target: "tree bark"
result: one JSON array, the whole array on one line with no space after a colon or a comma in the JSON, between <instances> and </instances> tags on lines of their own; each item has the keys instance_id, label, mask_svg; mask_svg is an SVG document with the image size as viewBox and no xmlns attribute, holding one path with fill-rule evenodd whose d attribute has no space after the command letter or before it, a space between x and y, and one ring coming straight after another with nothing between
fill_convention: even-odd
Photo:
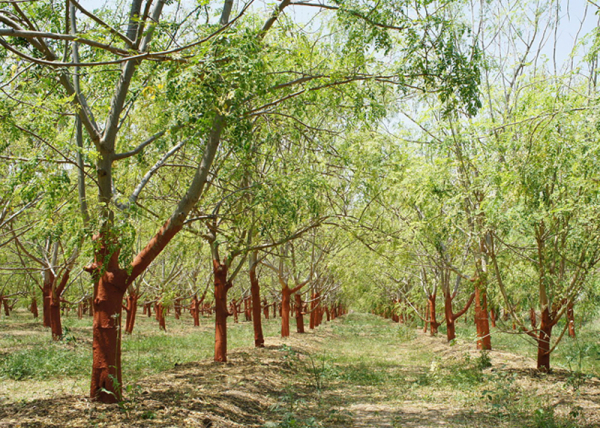
<instances>
[{"instance_id":1,"label":"tree bark","mask_svg":"<svg viewBox=\"0 0 600 428\"><path fill-rule=\"evenodd\" d=\"M190 313L193 319L194 325L197 328L200 324L199 320L200 314L200 306L201 302L198 300L197 295L194 295L191 300L190 307Z\"/></svg>"},{"instance_id":2,"label":"tree bark","mask_svg":"<svg viewBox=\"0 0 600 428\"><path fill-rule=\"evenodd\" d=\"M95 282L93 300L93 360L90 393L92 400L107 403L115 403L122 400L121 341L121 331L122 301L127 288L127 271L119 267L118 262L119 248L109 250L110 246L101 236L97 236L93 239L100 244L100 248L96 251L94 263L85 269L91 274Z\"/></svg>"},{"instance_id":3,"label":"tree bark","mask_svg":"<svg viewBox=\"0 0 600 428\"><path fill-rule=\"evenodd\" d=\"M231 282L227 282L228 269L227 265L220 263L216 260L213 260L214 287L215 309L215 347L214 360L217 362L227 362L227 317L231 315L227 309L227 292L232 286Z\"/></svg>"},{"instance_id":4,"label":"tree bark","mask_svg":"<svg viewBox=\"0 0 600 428\"><path fill-rule=\"evenodd\" d=\"M297 333L305 333L304 327L303 314L303 304L301 296L298 292L295 295L295 305Z\"/></svg>"},{"instance_id":5,"label":"tree bark","mask_svg":"<svg viewBox=\"0 0 600 428\"><path fill-rule=\"evenodd\" d=\"M256 273L256 263L253 263L254 259L251 258L249 273L251 288L252 308L253 316L252 315L255 343L255 347L264 347L264 339L262 327L261 310L260 285ZM268 317L268 311L265 306L265 313L267 319Z\"/></svg>"},{"instance_id":6,"label":"tree bark","mask_svg":"<svg viewBox=\"0 0 600 428\"><path fill-rule=\"evenodd\" d=\"M566 314L567 318L568 326L568 331L569 337L574 338L576 337L575 327L574 312L573 305L574 304L570 303L567 308Z\"/></svg>"},{"instance_id":7,"label":"tree bark","mask_svg":"<svg viewBox=\"0 0 600 428\"><path fill-rule=\"evenodd\" d=\"M538 344L537 369L543 372L550 372L550 342L553 325L548 308L544 308L541 313L541 321L539 329Z\"/></svg>"},{"instance_id":8,"label":"tree bark","mask_svg":"<svg viewBox=\"0 0 600 428\"><path fill-rule=\"evenodd\" d=\"M125 332L128 334L132 334L134 328L136 316L138 299L139 299L139 295L134 292L128 295L126 299L126 307L125 305L126 313L126 317Z\"/></svg>"},{"instance_id":9,"label":"tree bark","mask_svg":"<svg viewBox=\"0 0 600 428\"><path fill-rule=\"evenodd\" d=\"M286 284L282 289L281 314L281 337L289 337L290 333L290 329L289 325L290 321L290 311L291 289Z\"/></svg>"},{"instance_id":10,"label":"tree bark","mask_svg":"<svg viewBox=\"0 0 600 428\"><path fill-rule=\"evenodd\" d=\"M429 319L430 331L430 335L433 336L438 333L438 329L441 324L437 322L436 315L436 294L432 294L428 296Z\"/></svg>"},{"instance_id":11,"label":"tree bark","mask_svg":"<svg viewBox=\"0 0 600 428\"><path fill-rule=\"evenodd\" d=\"M489 327L487 307L487 297L485 291L480 287L481 283L480 281L475 288L475 321L477 332L477 349L482 350L491 350L491 339Z\"/></svg>"},{"instance_id":12,"label":"tree bark","mask_svg":"<svg viewBox=\"0 0 600 428\"><path fill-rule=\"evenodd\" d=\"M30 309L31 313L32 313L34 318L37 319L39 316L37 301L36 297L33 297L31 302Z\"/></svg>"}]
</instances>

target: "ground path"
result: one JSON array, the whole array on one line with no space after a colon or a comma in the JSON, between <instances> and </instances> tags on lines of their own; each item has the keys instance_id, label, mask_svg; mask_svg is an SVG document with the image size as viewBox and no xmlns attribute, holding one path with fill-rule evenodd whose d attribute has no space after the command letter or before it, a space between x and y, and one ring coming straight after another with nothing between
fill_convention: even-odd
<instances>
[{"instance_id":1,"label":"ground path","mask_svg":"<svg viewBox=\"0 0 600 428\"><path fill-rule=\"evenodd\" d=\"M0 426L48 427L89 426L120 427L284 427L551 427L600 427L600 381L596 378L580 378L561 369L549 375L541 375L532 370L533 360L509 352L493 351L485 356L475 350L472 341L459 339L452 347L441 337L430 337L420 332L366 314L351 314L303 335L293 334L289 339L269 338L265 349L244 348L231 351L228 364L218 364L208 361L181 364L165 372L143 378L127 392L128 401L116 406L92 404L82 395L8 403L0 406Z\"/></svg>"}]
</instances>

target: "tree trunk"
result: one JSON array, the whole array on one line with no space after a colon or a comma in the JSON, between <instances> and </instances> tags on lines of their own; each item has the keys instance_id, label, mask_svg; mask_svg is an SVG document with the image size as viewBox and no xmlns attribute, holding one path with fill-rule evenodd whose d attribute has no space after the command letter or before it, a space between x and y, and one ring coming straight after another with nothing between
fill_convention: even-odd
<instances>
[{"instance_id":1,"label":"tree trunk","mask_svg":"<svg viewBox=\"0 0 600 428\"><path fill-rule=\"evenodd\" d=\"M162 304L162 302L158 302L156 306L156 317L158 321L160 330L166 331L166 330L165 309Z\"/></svg>"},{"instance_id":2,"label":"tree trunk","mask_svg":"<svg viewBox=\"0 0 600 428\"><path fill-rule=\"evenodd\" d=\"M532 306L532 308L530 308L530 320L532 328L535 329L537 324L537 319L535 310Z\"/></svg>"},{"instance_id":3,"label":"tree trunk","mask_svg":"<svg viewBox=\"0 0 600 428\"><path fill-rule=\"evenodd\" d=\"M181 315L181 298L177 297L179 298L174 299L174 315L176 320L180 319Z\"/></svg>"},{"instance_id":4,"label":"tree trunk","mask_svg":"<svg viewBox=\"0 0 600 428\"><path fill-rule=\"evenodd\" d=\"M566 313L568 325L568 331L569 337L574 338L576 337L575 329L575 325L574 314L573 304L572 303L568 305Z\"/></svg>"},{"instance_id":5,"label":"tree trunk","mask_svg":"<svg viewBox=\"0 0 600 428\"><path fill-rule=\"evenodd\" d=\"M447 338L448 342L455 339L456 335L455 334L455 318L452 309L452 298L450 294L446 292L444 301L445 305L445 314L447 329Z\"/></svg>"},{"instance_id":6,"label":"tree trunk","mask_svg":"<svg viewBox=\"0 0 600 428\"><path fill-rule=\"evenodd\" d=\"M137 309L137 304L139 297L135 292L128 295L126 299L126 317L125 332L128 334L132 334L134 328Z\"/></svg>"},{"instance_id":7,"label":"tree trunk","mask_svg":"<svg viewBox=\"0 0 600 428\"><path fill-rule=\"evenodd\" d=\"M430 331L430 335L433 336L437 334L440 323L437 322L436 315L436 294L431 294L433 295L428 296L429 318Z\"/></svg>"},{"instance_id":8,"label":"tree trunk","mask_svg":"<svg viewBox=\"0 0 600 428\"><path fill-rule=\"evenodd\" d=\"M476 284L475 291L475 321L478 339L477 342L477 349L482 350L491 350L491 339L489 327L487 307L487 299L485 291L481 289L480 284Z\"/></svg>"},{"instance_id":9,"label":"tree trunk","mask_svg":"<svg viewBox=\"0 0 600 428\"><path fill-rule=\"evenodd\" d=\"M122 400L121 339L122 302L128 286L127 282L128 274L126 270L120 268L118 264L119 249L110 251L109 246L100 235L94 239L101 243L101 247L96 251L94 263L84 269L91 274L94 280L93 311L93 360L90 393L92 400L104 403L115 403Z\"/></svg>"},{"instance_id":10,"label":"tree trunk","mask_svg":"<svg viewBox=\"0 0 600 428\"><path fill-rule=\"evenodd\" d=\"M496 328L496 313L492 307L490 310L490 316L491 324L492 328Z\"/></svg>"},{"instance_id":11,"label":"tree trunk","mask_svg":"<svg viewBox=\"0 0 600 428\"><path fill-rule=\"evenodd\" d=\"M220 263L216 260L213 260L214 287L215 309L215 347L214 360L217 362L227 362L227 318L230 314L227 309L227 293L233 284L227 281L228 269L227 265Z\"/></svg>"},{"instance_id":12,"label":"tree trunk","mask_svg":"<svg viewBox=\"0 0 600 428\"><path fill-rule=\"evenodd\" d=\"M31 302L30 309L31 313L32 313L34 318L37 319L39 316L37 301L36 297L33 297Z\"/></svg>"},{"instance_id":13,"label":"tree trunk","mask_svg":"<svg viewBox=\"0 0 600 428\"><path fill-rule=\"evenodd\" d=\"M190 313L193 319L194 325L197 328L200 324L199 320L200 314L200 302L198 299L196 295L194 295L191 300L190 307Z\"/></svg>"},{"instance_id":14,"label":"tree trunk","mask_svg":"<svg viewBox=\"0 0 600 428\"><path fill-rule=\"evenodd\" d=\"M2 298L4 299L1 299L4 311L4 313L6 317L10 316L10 310L9 303L7 298Z\"/></svg>"},{"instance_id":15,"label":"tree trunk","mask_svg":"<svg viewBox=\"0 0 600 428\"><path fill-rule=\"evenodd\" d=\"M296 320L297 332L299 333L303 333L305 332L304 327L303 314L302 310L303 308L303 304L302 299L300 293L296 293L295 296L295 302Z\"/></svg>"},{"instance_id":16,"label":"tree trunk","mask_svg":"<svg viewBox=\"0 0 600 428\"><path fill-rule=\"evenodd\" d=\"M56 293L52 293L49 307L50 311L50 324L52 335L53 340L57 341L61 339L62 335L62 330L60 301L60 297L55 296Z\"/></svg>"},{"instance_id":17,"label":"tree trunk","mask_svg":"<svg viewBox=\"0 0 600 428\"><path fill-rule=\"evenodd\" d=\"M269 307L268 303L266 299L263 299L263 307L264 315L265 319L269 319Z\"/></svg>"},{"instance_id":18,"label":"tree trunk","mask_svg":"<svg viewBox=\"0 0 600 428\"><path fill-rule=\"evenodd\" d=\"M253 324L255 343L255 347L264 347L264 339L262 327L261 312L260 285L256 273L256 263L252 263L250 267L249 274L251 287L252 309L253 314L252 318ZM267 319L268 317L268 310L265 305L265 313Z\"/></svg>"},{"instance_id":19,"label":"tree trunk","mask_svg":"<svg viewBox=\"0 0 600 428\"><path fill-rule=\"evenodd\" d=\"M316 293L313 292L311 295L310 315L309 320L309 327L312 331L316 326Z\"/></svg>"},{"instance_id":20,"label":"tree trunk","mask_svg":"<svg viewBox=\"0 0 600 428\"><path fill-rule=\"evenodd\" d=\"M539 329L538 344L537 369L543 372L550 372L550 342L553 325L548 308L544 308L541 313L541 321Z\"/></svg>"},{"instance_id":21,"label":"tree trunk","mask_svg":"<svg viewBox=\"0 0 600 428\"><path fill-rule=\"evenodd\" d=\"M44 273L44 281L42 289L43 305L43 323L44 327L51 328L50 308L50 304L52 291L55 279L54 274L49 270Z\"/></svg>"},{"instance_id":22,"label":"tree trunk","mask_svg":"<svg viewBox=\"0 0 600 428\"><path fill-rule=\"evenodd\" d=\"M282 319L281 328L281 337L289 337L290 333L289 323L290 321L290 310L291 290L286 284L282 289L281 315L281 321Z\"/></svg>"},{"instance_id":23,"label":"tree trunk","mask_svg":"<svg viewBox=\"0 0 600 428\"><path fill-rule=\"evenodd\" d=\"M233 314L234 319L234 323L239 323L239 319L238 308L235 298L230 304L231 313Z\"/></svg>"}]
</instances>

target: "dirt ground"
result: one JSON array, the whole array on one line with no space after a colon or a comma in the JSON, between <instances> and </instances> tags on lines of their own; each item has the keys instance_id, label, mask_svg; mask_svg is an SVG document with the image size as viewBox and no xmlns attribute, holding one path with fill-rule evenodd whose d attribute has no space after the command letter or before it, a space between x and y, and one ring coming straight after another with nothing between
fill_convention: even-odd
<instances>
[{"instance_id":1,"label":"dirt ground","mask_svg":"<svg viewBox=\"0 0 600 428\"><path fill-rule=\"evenodd\" d=\"M393 341L394 326L385 326L388 336L377 335L378 325L363 330L355 324L347 329L342 318L303 335L293 334L289 339L267 338L267 347L239 349L229 353L229 362L224 364L207 361L178 365L163 373L146 377L128 389L126 401L118 405L92 404L86 396L60 393L54 398L12 401L0 404L0 427L223 427L403 427L407 428L446 427L600 427L600 379L593 377L573 380L573 374L558 369L551 374L540 374L531 369L533 362L525 357L503 351L492 351L489 355L491 367L473 368L482 356L470 343L458 341L451 347L440 337L433 338L418 332L410 340Z\"/></svg>"}]
</instances>

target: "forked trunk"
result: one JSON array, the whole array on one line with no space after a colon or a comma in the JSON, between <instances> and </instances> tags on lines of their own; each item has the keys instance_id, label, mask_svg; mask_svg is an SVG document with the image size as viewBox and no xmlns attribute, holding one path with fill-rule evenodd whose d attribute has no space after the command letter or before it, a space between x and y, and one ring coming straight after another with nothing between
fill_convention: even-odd
<instances>
[{"instance_id":1,"label":"forked trunk","mask_svg":"<svg viewBox=\"0 0 600 428\"><path fill-rule=\"evenodd\" d=\"M93 308L93 357L90 396L92 400L104 403L115 403L122 400L121 346L121 323L123 298L128 286L127 282L128 274L126 270L120 268L118 263L119 249L111 249L102 236L97 236L93 239L101 244L96 253L94 262L84 269L91 274L94 281Z\"/></svg>"},{"instance_id":2,"label":"forked trunk","mask_svg":"<svg viewBox=\"0 0 600 428\"><path fill-rule=\"evenodd\" d=\"M128 334L132 334L134 328L136 316L137 308L137 304L139 297L136 293L132 293L127 296L125 310L126 308L126 319L125 332Z\"/></svg>"},{"instance_id":3,"label":"forked trunk","mask_svg":"<svg viewBox=\"0 0 600 428\"><path fill-rule=\"evenodd\" d=\"M251 288L252 308L253 316L252 315L255 343L255 347L264 347L264 339L262 327L261 312L260 285L256 273L256 264L252 264L249 273ZM268 311L265 306L265 314L268 319Z\"/></svg>"},{"instance_id":4,"label":"forked trunk","mask_svg":"<svg viewBox=\"0 0 600 428\"><path fill-rule=\"evenodd\" d=\"M303 314L302 307L303 309L303 304L301 296L298 292L295 295L295 302L296 320L297 332L299 333L303 333L305 332L304 327Z\"/></svg>"},{"instance_id":5,"label":"forked trunk","mask_svg":"<svg viewBox=\"0 0 600 428\"><path fill-rule=\"evenodd\" d=\"M544 308L541 313L541 321L539 329L538 344L537 369L543 372L550 372L550 342L553 325L548 308Z\"/></svg>"},{"instance_id":6,"label":"forked trunk","mask_svg":"<svg viewBox=\"0 0 600 428\"><path fill-rule=\"evenodd\" d=\"M281 315L281 321L282 319L281 328L281 337L289 337L290 333L289 322L290 324L290 310L291 290L286 284L282 289Z\"/></svg>"},{"instance_id":7,"label":"forked trunk","mask_svg":"<svg viewBox=\"0 0 600 428\"><path fill-rule=\"evenodd\" d=\"M126 288L125 280L127 275L126 271L114 266L112 270L110 265L96 284L94 291L93 340L93 361L91 385L91 398L104 403L114 403L122 400L121 345L121 327L122 303Z\"/></svg>"},{"instance_id":8,"label":"forked trunk","mask_svg":"<svg viewBox=\"0 0 600 428\"><path fill-rule=\"evenodd\" d=\"M214 287L215 309L215 347L214 360L217 362L227 362L227 318L230 314L227 309L227 293L233 284L227 281L228 269L227 265L220 263L216 260L213 260Z\"/></svg>"}]
</instances>

